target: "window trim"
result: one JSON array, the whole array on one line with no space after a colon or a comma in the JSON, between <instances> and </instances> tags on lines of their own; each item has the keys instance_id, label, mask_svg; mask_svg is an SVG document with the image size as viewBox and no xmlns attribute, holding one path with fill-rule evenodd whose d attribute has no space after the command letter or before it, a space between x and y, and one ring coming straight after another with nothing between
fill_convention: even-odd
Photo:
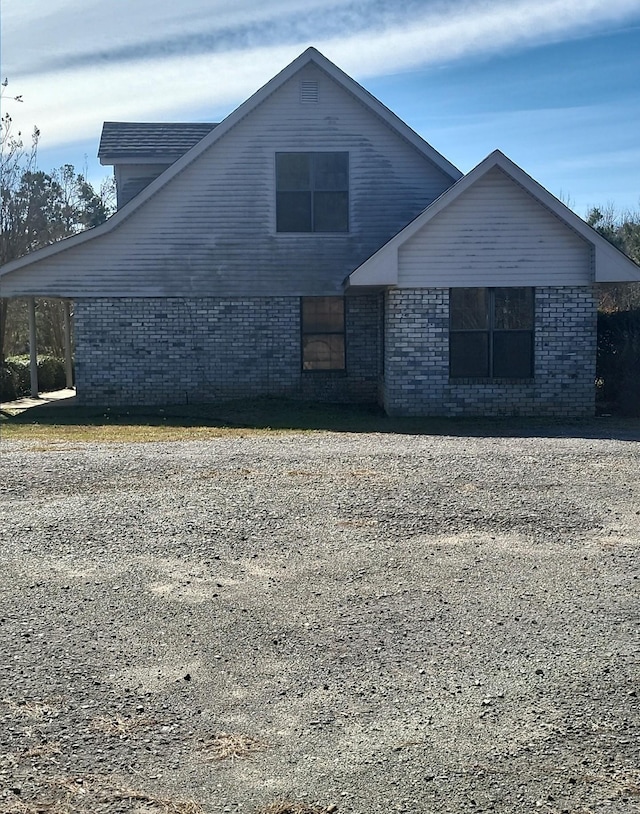
<instances>
[{"instance_id":1,"label":"window trim","mask_svg":"<svg viewBox=\"0 0 640 814\"><path fill-rule=\"evenodd\" d=\"M463 286L449 289L449 380L455 383L476 382L506 383L531 382L535 377L535 343L536 327L535 323L536 307L535 286L495 286L491 287L481 286ZM453 334L473 333L487 335L488 375L454 375L452 371L452 360L451 347ZM495 364L495 336L508 333L530 334L530 345L529 374L522 376L502 376L494 374ZM531 292L531 328L496 328L496 291L506 289L525 289ZM480 289L486 291L487 324L486 328L452 328L453 314L451 305L452 291L464 289Z\"/></svg>"},{"instance_id":2,"label":"window trim","mask_svg":"<svg viewBox=\"0 0 640 814\"><path fill-rule=\"evenodd\" d=\"M347 370L347 351L346 330L347 306L346 297L329 295L331 296L304 296L300 297L300 367L303 374L308 375L345 374ZM319 367L313 368L305 367L305 338L311 336L337 336L342 337L342 353L343 363L341 367ZM304 304L305 300L317 300L319 299L330 299L342 301L342 323L341 330L305 330L304 317Z\"/></svg>"},{"instance_id":3,"label":"window trim","mask_svg":"<svg viewBox=\"0 0 640 814\"><path fill-rule=\"evenodd\" d=\"M277 150L274 155L275 220L274 227L275 233L279 235L293 235L297 236L306 235L346 235L350 233L351 221L351 195L350 154L348 150ZM278 159L279 155L308 155L312 157L310 167L309 190L298 190L298 192L309 192L310 198L310 215L311 229L291 231L278 229L278 197L280 193L295 192L297 190L278 190ZM318 230L314 228L315 204L315 193L327 193L329 192L342 193L346 194L346 223L344 229L336 230ZM327 190L314 188L314 159L315 155L346 155L346 189Z\"/></svg>"}]
</instances>

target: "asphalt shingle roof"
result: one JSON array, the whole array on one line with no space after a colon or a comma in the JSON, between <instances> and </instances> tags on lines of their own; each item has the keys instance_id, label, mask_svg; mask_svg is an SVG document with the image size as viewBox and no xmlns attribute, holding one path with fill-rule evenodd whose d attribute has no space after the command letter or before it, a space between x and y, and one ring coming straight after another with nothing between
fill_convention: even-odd
<instances>
[{"instance_id":1,"label":"asphalt shingle roof","mask_svg":"<svg viewBox=\"0 0 640 814\"><path fill-rule=\"evenodd\" d=\"M98 153L99 158L107 159L169 157L175 160L185 153L216 127L216 123L150 123L128 122L104 122Z\"/></svg>"}]
</instances>

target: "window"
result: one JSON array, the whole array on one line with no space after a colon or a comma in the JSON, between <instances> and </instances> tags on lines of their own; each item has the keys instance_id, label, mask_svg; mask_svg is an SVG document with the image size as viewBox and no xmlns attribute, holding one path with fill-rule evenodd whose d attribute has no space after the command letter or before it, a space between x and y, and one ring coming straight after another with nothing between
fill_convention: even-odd
<instances>
[{"instance_id":1,"label":"window","mask_svg":"<svg viewBox=\"0 0 640 814\"><path fill-rule=\"evenodd\" d=\"M345 370L345 348L344 299L340 297L304 297L301 301L302 349L302 370Z\"/></svg>"},{"instance_id":2,"label":"window","mask_svg":"<svg viewBox=\"0 0 640 814\"><path fill-rule=\"evenodd\" d=\"M529 378L533 376L534 294L534 288L450 288L450 378Z\"/></svg>"},{"instance_id":3,"label":"window","mask_svg":"<svg viewBox=\"0 0 640 814\"><path fill-rule=\"evenodd\" d=\"M349 205L349 177L348 152L296 152L296 153L276 153L276 227L278 232L315 232L324 233L347 232L349 227L348 209Z\"/></svg>"}]
</instances>

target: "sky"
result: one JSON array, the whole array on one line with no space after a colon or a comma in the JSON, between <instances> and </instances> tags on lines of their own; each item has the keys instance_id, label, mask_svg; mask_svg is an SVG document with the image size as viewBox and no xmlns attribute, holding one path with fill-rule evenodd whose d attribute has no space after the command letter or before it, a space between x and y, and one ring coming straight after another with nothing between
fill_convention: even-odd
<instances>
[{"instance_id":1,"label":"sky","mask_svg":"<svg viewBox=\"0 0 640 814\"><path fill-rule=\"evenodd\" d=\"M372 93L463 172L467 172L497 147L583 217L591 206L612 207L619 212L640 210L640 0L262 0L182 0L178 3L141 0L2 0L0 15L0 75L9 81L3 91L2 112L12 115L14 129L28 136L36 125L41 132L37 164L45 172L69 162L96 184L112 171L95 158L103 121L220 121L311 44Z\"/></svg>"}]
</instances>

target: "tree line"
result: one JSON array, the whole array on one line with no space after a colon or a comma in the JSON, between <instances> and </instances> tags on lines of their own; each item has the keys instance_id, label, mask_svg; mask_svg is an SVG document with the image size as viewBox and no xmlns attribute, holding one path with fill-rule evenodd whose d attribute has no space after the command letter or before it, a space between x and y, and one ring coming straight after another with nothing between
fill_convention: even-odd
<instances>
[{"instance_id":1,"label":"tree line","mask_svg":"<svg viewBox=\"0 0 640 814\"><path fill-rule=\"evenodd\" d=\"M611 243L640 265L640 211L618 213L613 205L609 205L603 208L594 207L587 213L586 222ZM622 284L612 283L599 286L599 311L607 313L640 309L640 283L626 283Z\"/></svg>"},{"instance_id":2,"label":"tree line","mask_svg":"<svg viewBox=\"0 0 640 814\"><path fill-rule=\"evenodd\" d=\"M20 132L14 132L11 117L7 112L0 121L0 265L9 262L83 230L103 223L114 210L115 192L113 179L106 179L97 191L71 163L46 173L37 167L37 150L40 133L36 127L31 135L30 143L26 144ZM28 352L28 323L26 300L2 298L0 302L0 359ZM61 358L64 354L64 321L63 302L54 298L37 298L37 330L39 351Z\"/></svg>"}]
</instances>

